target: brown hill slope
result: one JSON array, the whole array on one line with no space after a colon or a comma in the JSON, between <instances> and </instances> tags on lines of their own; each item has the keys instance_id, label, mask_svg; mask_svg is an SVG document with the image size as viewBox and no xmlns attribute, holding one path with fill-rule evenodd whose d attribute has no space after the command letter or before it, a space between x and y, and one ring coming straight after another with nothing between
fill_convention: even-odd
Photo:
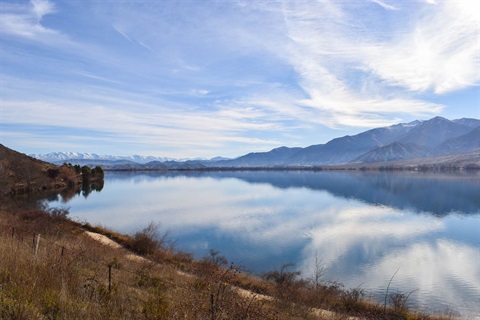
<instances>
[{"instance_id":1,"label":"brown hill slope","mask_svg":"<svg viewBox=\"0 0 480 320\"><path fill-rule=\"evenodd\" d=\"M35 159L6 147L0 143L0 196L28 193L44 190L61 189L68 187L72 187L82 183L82 176L75 173L74 169L70 167L62 166L61 167Z\"/></svg>"}]
</instances>

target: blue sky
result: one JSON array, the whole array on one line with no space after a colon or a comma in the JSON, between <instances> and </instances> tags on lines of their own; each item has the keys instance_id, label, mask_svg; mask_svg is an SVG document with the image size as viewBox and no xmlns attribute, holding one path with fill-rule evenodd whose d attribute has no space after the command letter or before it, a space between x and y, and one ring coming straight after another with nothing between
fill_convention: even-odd
<instances>
[{"instance_id":1,"label":"blue sky","mask_svg":"<svg viewBox=\"0 0 480 320\"><path fill-rule=\"evenodd\" d=\"M133 154L178 157L238 156L253 151L266 151L279 146L305 146L327 142L333 138L361 132L371 128L439 116L454 119L465 117L480 119L480 6L476 0L453 1L415 0L403 1L381 0L362 1L324 0L313 1L301 0L144 1L140 0L116 1L54 1L50 0L0 1L0 142L8 147L27 153L44 153L56 151L72 151L119 155Z\"/></svg>"}]
</instances>

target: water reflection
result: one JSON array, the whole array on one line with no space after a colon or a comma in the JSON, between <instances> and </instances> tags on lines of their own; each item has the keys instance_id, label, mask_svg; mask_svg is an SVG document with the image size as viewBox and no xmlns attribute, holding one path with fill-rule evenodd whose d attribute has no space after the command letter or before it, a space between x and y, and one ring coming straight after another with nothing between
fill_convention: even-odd
<instances>
[{"instance_id":1,"label":"water reflection","mask_svg":"<svg viewBox=\"0 0 480 320\"><path fill-rule=\"evenodd\" d=\"M315 172L295 172L289 173L279 172L274 175L269 172L262 172L258 174L251 172L239 178L249 182L265 182L280 188L294 188L303 187L315 190L324 190L338 197L353 198L372 204L381 204L402 209L410 209L420 212L428 212L437 215L443 215L453 212L471 213L478 212L480 205L480 180L477 175L441 174L431 174L406 172L396 173L355 173L355 174L332 172L319 173Z\"/></svg>"},{"instance_id":2,"label":"water reflection","mask_svg":"<svg viewBox=\"0 0 480 320\"><path fill-rule=\"evenodd\" d=\"M464 173L424 173L416 172L382 173L373 172L359 173L296 171L217 171L212 172L193 171L179 174L174 172L141 174L133 173L109 173L108 180L120 180L130 177L133 183L142 183L152 178L171 179L176 179L180 176L194 178L206 177L217 179L233 178L245 181L251 184L269 184L279 189L298 188L307 188L313 190L324 190L338 197L357 199L372 204L381 204L400 209L407 209L419 212L427 212L441 216L454 212L461 213L478 213L480 206L480 175L474 172Z\"/></svg>"},{"instance_id":3,"label":"water reflection","mask_svg":"<svg viewBox=\"0 0 480 320\"><path fill-rule=\"evenodd\" d=\"M314 172L257 172L193 172L186 174L161 173L149 174L106 174L106 187L99 193L91 193L88 197L78 196L70 200L71 215L83 220L108 226L123 232L133 232L153 221L161 222L165 229L170 229L180 248L194 253L197 257L205 255L212 248L218 250L229 259L246 266L255 272L265 272L285 262L294 262L305 277L312 276L315 256L321 257L326 269L325 280L339 280L349 287L361 286L372 292L382 301L386 286L393 273L400 268L392 284L392 290L415 291L409 299L420 307L442 309L448 305L463 314L472 317L480 314L480 309L476 304L480 298L480 180L479 176L431 175L412 173L393 174Z\"/></svg>"},{"instance_id":4,"label":"water reflection","mask_svg":"<svg viewBox=\"0 0 480 320\"><path fill-rule=\"evenodd\" d=\"M457 306L458 311L468 315L479 314L480 310L476 303L480 297L480 258L478 249L479 241L478 229L480 224L478 217L467 217L463 222L463 230L468 234L458 233L446 233L448 222L441 219L415 215L408 216L408 212L399 212L386 207L349 209L339 213L329 221L308 231L310 240L303 250L300 268L305 275L313 275L316 254L321 255L326 271L326 278L339 280L349 287L361 286L374 293L378 301L382 301L388 282L397 269L399 270L392 283L391 290L407 293L414 291L410 299L417 308L431 311L432 307L438 311L442 311L452 306Z\"/></svg>"}]
</instances>

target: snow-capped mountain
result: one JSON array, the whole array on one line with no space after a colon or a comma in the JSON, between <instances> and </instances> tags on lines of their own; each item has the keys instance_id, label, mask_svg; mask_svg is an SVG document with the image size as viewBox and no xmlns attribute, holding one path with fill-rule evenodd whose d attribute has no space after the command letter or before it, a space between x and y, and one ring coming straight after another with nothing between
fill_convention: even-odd
<instances>
[{"instance_id":1,"label":"snow-capped mountain","mask_svg":"<svg viewBox=\"0 0 480 320\"><path fill-rule=\"evenodd\" d=\"M99 155L95 153L62 152L53 152L46 154L30 154L31 157L44 161L52 163L74 162L76 160L113 161L129 161L137 163L143 164L154 161L164 162L169 161L186 161L191 159L177 159L166 157L143 156L139 155L123 156L103 155Z\"/></svg>"},{"instance_id":2,"label":"snow-capped mountain","mask_svg":"<svg viewBox=\"0 0 480 320\"><path fill-rule=\"evenodd\" d=\"M478 128L480 124L479 119L469 119L465 118L452 121L441 117L436 117L429 120L397 124L391 126L372 129L355 135L336 138L324 144L314 145L303 148L277 148L267 152L251 153L235 159L216 162L215 167L245 167L268 166L300 166L331 165L351 163L367 163L416 159L432 156L440 156L470 152L479 150L480 138Z\"/></svg>"},{"instance_id":3,"label":"snow-capped mountain","mask_svg":"<svg viewBox=\"0 0 480 320\"><path fill-rule=\"evenodd\" d=\"M353 163L367 163L417 159L475 152L480 153L480 120L466 118L454 120L450 120L440 117L436 117L429 120L404 123L369 130L355 135L336 138L324 144L313 145L303 148L295 148L281 147L265 152L250 153L234 159L228 159L217 157L209 160L203 159L175 159L164 157L143 156L137 155L123 156L100 155L92 153L58 152L46 154L30 155L35 158L45 161L60 164L67 161L73 164L90 165L119 166L151 169L168 167L181 168L187 167L192 168L200 165L206 167L258 167L331 165Z\"/></svg>"}]
</instances>

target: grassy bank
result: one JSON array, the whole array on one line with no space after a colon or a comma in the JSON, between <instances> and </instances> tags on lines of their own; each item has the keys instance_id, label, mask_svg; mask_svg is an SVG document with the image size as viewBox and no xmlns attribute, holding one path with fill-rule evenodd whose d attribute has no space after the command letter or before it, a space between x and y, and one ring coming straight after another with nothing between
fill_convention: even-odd
<instances>
[{"instance_id":1,"label":"grassy bank","mask_svg":"<svg viewBox=\"0 0 480 320\"><path fill-rule=\"evenodd\" d=\"M353 317L368 319L448 319L409 311L407 307L407 296L397 293L388 297L388 307L365 300L365 292L359 289L343 290L341 284L321 282L321 266L316 278L308 281L300 278L299 274L286 265L267 273L261 277L244 274L241 270L214 251L203 260L194 260L190 254L178 251L163 235L158 234L157 226L151 225L133 235L119 234L104 228L70 221L65 210L34 207L3 207L0 212L0 319L224 319L346 319ZM88 235L87 231L106 236L95 239Z\"/></svg>"}]
</instances>

